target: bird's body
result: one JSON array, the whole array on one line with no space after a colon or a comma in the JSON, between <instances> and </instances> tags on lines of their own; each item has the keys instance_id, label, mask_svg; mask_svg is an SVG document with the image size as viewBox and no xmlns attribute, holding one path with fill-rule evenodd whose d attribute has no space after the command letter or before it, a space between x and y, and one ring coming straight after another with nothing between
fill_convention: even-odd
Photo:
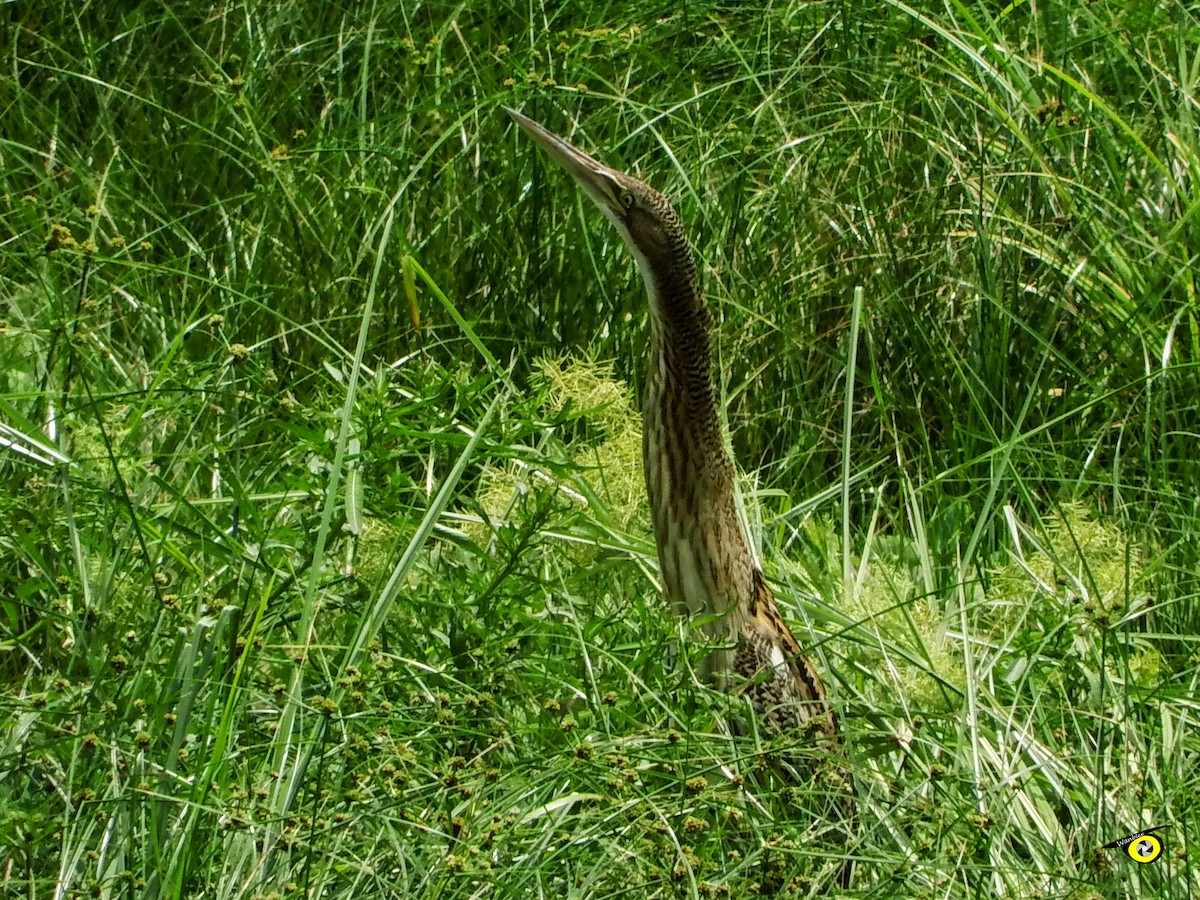
<instances>
[{"instance_id":1,"label":"bird's body","mask_svg":"<svg viewBox=\"0 0 1200 900\"><path fill-rule=\"evenodd\" d=\"M700 629L718 645L704 658L704 673L715 686L742 690L760 715L783 729L817 720L819 732L835 740L840 733L822 681L777 609L773 595L755 561L738 512L734 466L724 447L708 363L708 315L701 302L689 303L691 323L678 321L684 305L677 296L674 323L654 317L643 407L644 472L651 505L663 590L677 614L699 622ZM693 335L686 350L680 352L680 332Z\"/></svg>"},{"instance_id":2,"label":"bird's body","mask_svg":"<svg viewBox=\"0 0 1200 900\"><path fill-rule=\"evenodd\" d=\"M756 562L738 510L734 465L725 447L711 371L711 317L701 295L693 255L677 213L661 194L637 179L608 168L518 112L508 110L513 119L578 182L622 236L646 283L651 315L651 335L643 400L644 469L664 592L674 610L695 623L714 645L704 661L705 676L716 686L744 694L760 718L781 732L800 730L818 735L829 749L841 751L841 730L823 683L778 610L770 588ZM853 798L850 794L845 826L854 821Z\"/></svg>"}]
</instances>

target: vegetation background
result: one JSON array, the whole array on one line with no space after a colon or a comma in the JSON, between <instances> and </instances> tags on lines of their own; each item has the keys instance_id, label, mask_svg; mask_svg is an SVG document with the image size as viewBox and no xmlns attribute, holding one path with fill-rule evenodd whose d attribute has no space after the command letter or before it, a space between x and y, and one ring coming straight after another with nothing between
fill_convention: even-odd
<instances>
[{"instance_id":1,"label":"vegetation background","mask_svg":"<svg viewBox=\"0 0 1200 900\"><path fill-rule=\"evenodd\" d=\"M1200 242L1200 22L1194 5L1171 2L722 3L294 2L45 2L0 8L0 532L0 884L8 897L806 897L831 892L840 854L858 859L853 895L884 897L1192 897L1196 891L1199 488L1196 257ZM509 104L671 195L690 227L717 326L724 409L765 567L801 640L818 658L842 710L860 794L860 840L847 849L821 839L820 782L782 790L759 770L768 736L732 734L740 703L697 685L659 595L641 488L636 400L648 325L642 287L615 234L500 110ZM1149 825L1167 826L1163 858L1143 867L1101 844Z\"/></svg>"}]
</instances>

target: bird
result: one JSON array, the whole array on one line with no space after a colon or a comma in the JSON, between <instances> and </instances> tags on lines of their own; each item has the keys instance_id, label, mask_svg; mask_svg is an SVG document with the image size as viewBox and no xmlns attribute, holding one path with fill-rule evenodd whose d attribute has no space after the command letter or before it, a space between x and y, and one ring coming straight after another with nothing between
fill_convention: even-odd
<instances>
[{"instance_id":1,"label":"bird","mask_svg":"<svg viewBox=\"0 0 1200 900\"><path fill-rule=\"evenodd\" d=\"M506 107L507 114L578 184L618 232L643 278L649 302L650 334L642 401L644 474L664 594L675 612L695 625L713 647L700 663L700 674L714 687L746 696L755 714L777 732L806 734L834 754L845 754L842 726L815 665L802 649L781 613L755 556L738 505L735 466L724 441L711 362L713 320L700 288L694 256L681 219L666 197L639 179L605 165L520 112ZM846 778L842 830L853 829L856 812L852 779ZM838 879L846 886L850 871L848 862Z\"/></svg>"}]
</instances>

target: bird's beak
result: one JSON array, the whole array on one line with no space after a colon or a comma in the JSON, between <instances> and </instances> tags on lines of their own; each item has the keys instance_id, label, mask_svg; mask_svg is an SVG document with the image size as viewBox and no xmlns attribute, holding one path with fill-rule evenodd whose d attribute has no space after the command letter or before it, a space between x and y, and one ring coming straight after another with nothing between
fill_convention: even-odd
<instances>
[{"instance_id":1,"label":"bird's beak","mask_svg":"<svg viewBox=\"0 0 1200 900\"><path fill-rule=\"evenodd\" d=\"M522 129L528 133L549 155L573 177L591 198L604 211L619 215L623 211L619 196L619 182L615 179L616 172L579 150L566 141L524 115L510 108L505 107L506 111Z\"/></svg>"}]
</instances>

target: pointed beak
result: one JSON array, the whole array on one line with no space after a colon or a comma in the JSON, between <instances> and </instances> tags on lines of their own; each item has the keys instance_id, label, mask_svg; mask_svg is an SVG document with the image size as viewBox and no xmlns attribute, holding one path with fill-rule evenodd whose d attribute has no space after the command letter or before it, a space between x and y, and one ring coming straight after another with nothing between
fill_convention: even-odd
<instances>
[{"instance_id":1,"label":"pointed beak","mask_svg":"<svg viewBox=\"0 0 1200 900\"><path fill-rule=\"evenodd\" d=\"M621 214L622 208L619 197L616 192L618 183L615 177L615 172L524 115L510 108L505 107L506 111L521 128L530 135L543 150L573 177L597 205L604 211Z\"/></svg>"}]
</instances>

